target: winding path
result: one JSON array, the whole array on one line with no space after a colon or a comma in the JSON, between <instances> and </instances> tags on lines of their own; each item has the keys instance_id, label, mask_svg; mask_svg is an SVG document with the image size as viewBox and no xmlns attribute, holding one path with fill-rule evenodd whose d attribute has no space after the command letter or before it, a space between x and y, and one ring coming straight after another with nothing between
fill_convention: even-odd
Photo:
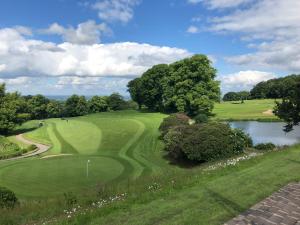
<instances>
[{"instance_id":1,"label":"winding path","mask_svg":"<svg viewBox=\"0 0 300 225\"><path fill-rule=\"evenodd\" d=\"M46 145L34 142L24 138L23 134L16 135L16 137L17 140L29 145L33 145L37 146L37 150L35 150L32 152L26 153L20 156L15 157L3 160L0 161L10 161L25 158L30 157L41 154L49 150L51 146Z\"/></svg>"}]
</instances>

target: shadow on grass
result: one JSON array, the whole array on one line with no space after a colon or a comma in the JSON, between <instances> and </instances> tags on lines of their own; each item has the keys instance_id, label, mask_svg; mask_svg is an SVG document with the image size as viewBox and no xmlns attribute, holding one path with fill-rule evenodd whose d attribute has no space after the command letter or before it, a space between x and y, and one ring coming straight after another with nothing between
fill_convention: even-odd
<instances>
[{"instance_id":1,"label":"shadow on grass","mask_svg":"<svg viewBox=\"0 0 300 225\"><path fill-rule=\"evenodd\" d=\"M36 127L24 128L20 128L15 130L10 133L10 135L16 135L32 131L40 127L36 126Z\"/></svg>"},{"instance_id":2,"label":"shadow on grass","mask_svg":"<svg viewBox=\"0 0 300 225\"><path fill-rule=\"evenodd\" d=\"M179 159L175 159L170 156L167 154L166 153L163 157L164 159L168 161L170 165L177 166L181 168L187 169L191 168L191 169L196 167L201 166L201 162L196 161L192 161L188 159L183 157Z\"/></svg>"},{"instance_id":3,"label":"shadow on grass","mask_svg":"<svg viewBox=\"0 0 300 225\"><path fill-rule=\"evenodd\" d=\"M221 205L225 208L231 210L233 210L235 212L240 213L246 210L247 209L241 206L235 202L223 196L219 193L212 190L208 188L205 188L206 191L210 197L214 199L217 203Z\"/></svg>"},{"instance_id":4,"label":"shadow on grass","mask_svg":"<svg viewBox=\"0 0 300 225\"><path fill-rule=\"evenodd\" d=\"M292 159L288 159L288 161L291 161L289 162L300 164L300 161Z\"/></svg>"}]
</instances>

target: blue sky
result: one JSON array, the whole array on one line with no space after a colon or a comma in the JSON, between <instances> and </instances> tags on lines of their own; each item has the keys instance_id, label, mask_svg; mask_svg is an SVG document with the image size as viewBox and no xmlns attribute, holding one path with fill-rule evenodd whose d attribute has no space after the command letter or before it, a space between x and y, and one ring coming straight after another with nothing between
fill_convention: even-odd
<instances>
[{"instance_id":1,"label":"blue sky","mask_svg":"<svg viewBox=\"0 0 300 225\"><path fill-rule=\"evenodd\" d=\"M17 90L25 94L67 95L73 93L89 95L97 94L102 95L117 91L127 96L126 85L129 80L140 75L154 64L163 63L170 63L197 53L209 55L218 72L218 78L222 83L222 91L248 90L257 82L275 77L300 72L300 29L299 0L135 0L25 0L1 0L0 7L0 82L6 82L9 91Z\"/></svg>"}]
</instances>

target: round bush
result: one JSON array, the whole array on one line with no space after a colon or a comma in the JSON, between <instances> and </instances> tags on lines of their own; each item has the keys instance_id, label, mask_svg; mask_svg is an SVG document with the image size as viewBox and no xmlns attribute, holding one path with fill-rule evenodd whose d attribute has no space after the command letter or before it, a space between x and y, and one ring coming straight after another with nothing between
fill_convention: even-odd
<instances>
[{"instance_id":1,"label":"round bush","mask_svg":"<svg viewBox=\"0 0 300 225\"><path fill-rule=\"evenodd\" d=\"M258 144L253 147L258 150L263 150L267 151L268 150L272 150L276 148L276 146L272 143L260 143L262 144Z\"/></svg>"},{"instance_id":2,"label":"round bush","mask_svg":"<svg viewBox=\"0 0 300 225\"><path fill-rule=\"evenodd\" d=\"M184 125L188 125L189 123L190 118L185 114L183 113L175 113L177 114L172 114L168 117L164 118L159 128L160 133L161 131L161 136L164 137L172 126L173 127Z\"/></svg>"},{"instance_id":3,"label":"round bush","mask_svg":"<svg viewBox=\"0 0 300 225\"><path fill-rule=\"evenodd\" d=\"M165 148L168 152L170 156L176 159L184 157L190 160L202 162L213 161L219 159L224 159L243 152L245 148L251 146L252 142L249 136L245 134L240 130L231 129L229 125L224 123L210 122L212 123L206 123L173 127L164 137L165 144Z\"/></svg>"},{"instance_id":4,"label":"round bush","mask_svg":"<svg viewBox=\"0 0 300 225\"><path fill-rule=\"evenodd\" d=\"M199 114L195 117L194 116L194 120L197 122L195 123L204 123L208 121L208 116L205 114Z\"/></svg>"},{"instance_id":5,"label":"round bush","mask_svg":"<svg viewBox=\"0 0 300 225\"><path fill-rule=\"evenodd\" d=\"M18 200L15 194L15 193L8 189L4 187L0 187L0 208L11 208L15 207L18 203Z\"/></svg>"}]
</instances>

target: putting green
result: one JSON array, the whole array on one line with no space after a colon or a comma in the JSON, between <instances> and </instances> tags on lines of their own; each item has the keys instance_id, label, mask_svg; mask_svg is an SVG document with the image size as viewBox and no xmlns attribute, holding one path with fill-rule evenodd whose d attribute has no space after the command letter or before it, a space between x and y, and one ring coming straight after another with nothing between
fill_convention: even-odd
<instances>
[{"instance_id":1,"label":"putting green","mask_svg":"<svg viewBox=\"0 0 300 225\"><path fill-rule=\"evenodd\" d=\"M117 160L106 157L99 157L95 156L91 157L81 156L63 156L54 158L23 160L10 163L0 169L0 176L1 184L4 183L6 187L13 189L17 193L26 193L26 197L43 196L51 196L65 192L70 192L68 191L76 192L86 188L91 188L98 184L103 184L113 180L120 176L124 170L124 167ZM90 160L89 167L89 174L87 178L87 160Z\"/></svg>"},{"instance_id":2,"label":"putting green","mask_svg":"<svg viewBox=\"0 0 300 225\"><path fill-rule=\"evenodd\" d=\"M52 148L41 156L48 156L42 159L37 157L29 159L25 159L12 162L0 162L0 186L5 186L10 188L16 192L20 197L43 197L61 194L67 191L71 191L78 192L86 189L95 187L100 184L105 184L138 177L147 174L159 173L169 166L162 156L162 144L158 137L159 135L158 128L165 115L157 113L141 113L134 111L124 111L120 112L100 113L81 117L71 118L68 121L59 119L50 119L44 121L44 126L37 128L40 121L29 121L20 128L30 130L25 135L25 137L41 143L51 143ZM91 160L90 175L86 180L86 166L87 160ZM56 157L48 157L52 155Z\"/></svg>"}]
</instances>

